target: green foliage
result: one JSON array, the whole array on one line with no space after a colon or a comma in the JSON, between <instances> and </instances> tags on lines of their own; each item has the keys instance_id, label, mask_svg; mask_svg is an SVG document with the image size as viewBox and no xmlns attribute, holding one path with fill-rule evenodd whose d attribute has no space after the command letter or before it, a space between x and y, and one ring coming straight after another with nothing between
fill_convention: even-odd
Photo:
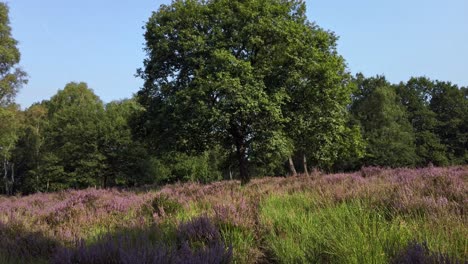
<instances>
[{"instance_id":1,"label":"green foliage","mask_svg":"<svg viewBox=\"0 0 468 264\"><path fill-rule=\"evenodd\" d=\"M53 167L57 167L56 171L61 173L55 174L54 182L67 187L78 188L100 185L102 180L101 173L105 165L104 161L105 157L99 150L99 140L103 130L101 121L104 117L104 106L100 99L89 89L85 83L68 83L64 89L60 91L47 102L49 124L45 132L46 140L46 146L48 153L48 158L44 167L45 171ZM49 174L44 173L46 177Z\"/></svg>"},{"instance_id":2,"label":"green foliage","mask_svg":"<svg viewBox=\"0 0 468 264\"><path fill-rule=\"evenodd\" d=\"M19 165L16 169L17 179L17 189L24 193L31 193L45 190L46 183L41 181L45 179L39 175L39 168L43 159L45 139L44 130L47 126L48 122L47 115L47 107L43 104L36 103L29 107L29 108L22 112L23 122L18 134L19 136L14 152L14 161Z\"/></svg>"},{"instance_id":3,"label":"green foliage","mask_svg":"<svg viewBox=\"0 0 468 264\"><path fill-rule=\"evenodd\" d=\"M241 1L175 1L170 5L164 5L151 16L146 26L146 50L149 56L144 62L145 67L138 72L145 82L144 88L138 94L140 103L147 109L144 119L149 121L145 125L150 144L161 153L169 151L202 152L208 149L215 143L235 151L240 177L245 184L249 179L249 164L266 164L265 171L274 171L272 164L285 159L292 150L285 128L288 118L296 115L285 105L294 99L297 105L302 91L311 94L306 99L308 109L315 108L316 112L302 112L302 117L311 116L302 128L312 128L307 130L310 136L305 140L314 141L310 153L318 153L320 159L330 159L330 146L337 141L333 131L336 127L341 125L345 104L349 91L345 82L346 76L343 59L336 55L335 45L336 37L306 21L304 1L261 1L257 0ZM312 117L314 121L310 127L308 123ZM323 106L312 105L319 101ZM277 157L270 155L274 151Z\"/></svg>"},{"instance_id":4,"label":"green foliage","mask_svg":"<svg viewBox=\"0 0 468 264\"><path fill-rule=\"evenodd\" d=\"M18 130L20 126L20 119L17 107L16 105L12 105L7 107L0 107L0 153L1 157L5 159L9 159L13 148L18 138Z\"/></svg>"},{"instance_id":5,"label":"green foliage","mask_svg":"<svg viewBox=\"0 0 468 264\"><path fill-rule=\"evenodd\" d=\"M4 107L0 106L0 166L3 176L0 180L0 182L2 185L3 192L7 194L12 194L13 189L12 188L15 182L14 173L14 163L11 162L11 157L16 143L18 139L18 132L20 125L20 119L18 110L16 105L11 105Z\"/></svg>"},{"instance_id":6,"label":"green foliage","mask_svg":"<svg viewBox=\"0 0 468 264\"><path fill-rule=\"evenodd\" d=\"M133 138L130 120L141 113L143 110L139 104L135 100L131 100L116 101L109 103L105 106L104 118L100 121L102 125L103 131L99 140L99 150L105 158L105 169L101 172L103 179L103 187L118 185L130 186L153 182L146 176L146 167L149 157L145 147Z\"/></svg>"},{"instance_id":7,"label":"green foliage","mask_svg":"<svg viewBox=\"0 0 468 264\"><path fill-rule=\"evenodd\" d=\"M21 120L18 109L19 107L14 104L14 99L18 91L22 85L27 83L27 74L16 65L20 62L20 53L17 47L18 42L11 37L11 30L8 12L10 12L6 3L0 2L0 156L1 160L0 167L4 175L1 180L3 192L9 194L13 193L13 187L15 183L14 172L14 164L11 159L12 153L18 137L18 132Z\"/></svg>"},{"instance_id":8,"label":"green foliage","mask_svg":"<svg viewBox=\"0 0 468 264\"><path fill-rule=\"evenodd\" d=\"M179 153L174 156L174 162L172 168L172 175L179 179L183 181L191 181L205 183L221 179L221 176L219 172L216 168L210 168L209 152L205 152L199 156L194 156L190 157L185 154Z\"/></svg>"},{"instance_id":9,"label":"green foliage","mask_svg":"<svg viewBox=\"0 0 468 264\"><path fill-rule=\"evenodd\" d=\"M20 60L20 53L17 47L18 42L11 37L11 28L9 24L10 23L8 14L9 10L7 4L0 2L0 75L0 106L5 106L14 102L14 98L22 85L27 83L26 73L16 66Z\"/></svg>"},{"instance_id":10,"label":"green foliage","mask_svg":"<svg viewBox=\"0 0 468 264\"><path fill-rule=\"evenodd\" d=\"M406 109L409 122L412 124L414 130L415 136L416 152L419 158L418 165L426 166L431 163L437 165L447 165L448 161L446 155L446 146L442 144L435 130L438 123L435 113L428 107L431 100L431 94L434 88L434 83L430 80L426 78L412 78L405 84L401 84L396 87L397 93Z\"/></svg>"},{"instance_id":11,"label":"green foliage","mask_svg":"<svg viewBox=\"0 0 468 264\"><path fill-rule=\"evenodd\" d=\"M172 179L171 170L163 161L154 157L150 157L145 163L144 166L146 167L147 177L148 178L153 182L160 184L171 182Z\"/></svg>"},{"instance_id":12,"label":"green foliage","mask_svg":"<svg viewBox=\"0 0 468 264\"><path fill-rule=\"evenodd\" d=\"M83 188L93 186L100 186L104 187L120 185L130 186L154 183L154 179L149 176L149 169L148 162L150 158L144 145L132 138L131 120L143 110L134 100L127 100L109 103L105 107L98 97L89 89L85 83L70 83L49 101L33 105L23 113L25 122L21 128L19 140L14 153L16 162L21 165L17 167L18 183L18 190L27 193L41 191L51 191L69 188Z\"/></svg>"},{"instance_id":13,"label":"green foliage","mask_svg":"<svg viewBox=\"0 0 468 264\"><path fill-rule=\"evenodd\" d=\"M438 122L436 126L436 132L442 142L447 148L447 155L451 163L456 164L466 164L468 160L468 88L460 88L448 82L438 82L435 83L429 108L435 113Z\"/></svg>"},{"instance_id":14,"label":"green foliage","mask_svg":"<svg viewBox=\"0 0 468 264\"><path fill-rule=\"evenodd\" d=\"M25 111L25 120L20 141L16 149L16 160L23 165L19 167L18 174L24 184L21 189L25 192L61 190L67 188L80 188L101 185L103 172L106 167L105 161L106 157L102 154L100 148L103 135L105 131L103 126L104 122L104 106L97 96L89 89L85 83L70 83L49 101L34 105Z\"/></svg>"},{"instance_id":15,"label":"green foliage","mask_svg":"<svg viewBox=\"0 0 468 264\"><path fill-rule=\"evenodd\" d=\"M333 170L338 171L353 171L358 170L361 166L362 162L362 158L365 156L366 144L365 140L363 138L360 126L355 124L354 125L349 122L348 123L341 132L341 143L334 147L338 148L338 157L333 165Z\"/></svg>"},{"instance_id":16,"label":"green foliage","mask_svg":"<svg viewBox=\"0 0 468 264\"><path fill-rule=\"evenodd\" d=\"M328 169L339 158L340 152L344 150L343 145L351 146L346 135L348 131L346 124L348 117L346 107L349 103L353 86L350 80L350 76L346 71L345 60L336 52L336 45L337 37L332 33L324 30L314 24L307 23L305 29L301 27L295 27L297 36L301 36L301 41L294 42L293 48L288 50L288 64L292 65L288 72L276 77L284 79L288 99L283 109L288 121L285 131L294 143L294 152L308 157L311 165L321 168ZM359 135L355 134L355 140L359 141Z\"/></svg>"},{"instance_id":17,"label":"green foliage","mask_svg":"<svg viewBox=\"0 0 468 264\"><path fill-rule=\"evenodd\" d=\"M467 140L468 100L466 96L467 90L445 82L433 81L425 77L411 78L408 82L397 85L390 85L382 75L374 78L365 78L362 74L358 74L355 81L358 89L353 95L353 102L350 109L354 119L363 127L363 134L367 142L366 156L364 163L368 165L399 166L426 166L430 164L440 165L457 164L466 164L467 150Z\"/></svg>"},{"instance_id":18,"label":"green foliage","mask_svg":"<svg viewBox=\"0 0 468 264\"><path fill-rule=\"evenodd\" d=\"M159 184L171 183L178 181L188 181L206 183L222 179L221 164L222 159L220 157L222 154L219 149L214 149L209 151L206 151L198 155L189 155L179 152L166 153L165 157L157 158L151 158L148 163L148 172L155 182Z\"/></svg>"},{"instance_id":19,"label":"green foliage","mask_svg":"<svg viewBox=\"0 0 468 264\"><path fill-rule=\"evenodd\" d=\"M361 75L357 75L356 82L359 89L354 96L354 100L351 111L355 119L360 123L367 146L364 164L369 165L376 165L394 167L411 166L416 164L417 160L415 144L415 137L412 126L408 121L405 109L399 100L393 87L386 81L384 77L378 76L375 78L365 78Z\"/></svg>"}]
</instances>

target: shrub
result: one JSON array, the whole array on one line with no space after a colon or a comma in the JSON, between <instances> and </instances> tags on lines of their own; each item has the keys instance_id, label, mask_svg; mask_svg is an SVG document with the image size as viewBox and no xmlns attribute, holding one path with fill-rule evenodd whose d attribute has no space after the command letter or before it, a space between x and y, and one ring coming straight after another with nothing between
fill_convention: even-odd
<instances>
[{"instance_id":1,"label":"shrub","mask_svg":"<svg viewBox=\"0 0 468 264\"><path fill-rule=\"evenodd\" d=\"M154 216L163 217L173 215L175 214L183 208L182 205L168 197L167 195L161 194L160 195L156 197L152 200L151 204L153 211L156 215Z\"/></svg>"},{"instance_id":2,"label":"shrub","mask_svg":"<svg viewBox=\"0 0 468 264\"><path fill-rule=\"evenodd\" d=\"M189 155L177 152L169 153L163 158L159 159L154 158L150 161L148 170L156 177L156 182L160 184L171 183L179 181L185 182L190 181L194 182L207 183L222 179L222 174L219 168L221 162L219 159L220 154L218 149L207 151L199 155Z\"/></svg>"}]
</instances>

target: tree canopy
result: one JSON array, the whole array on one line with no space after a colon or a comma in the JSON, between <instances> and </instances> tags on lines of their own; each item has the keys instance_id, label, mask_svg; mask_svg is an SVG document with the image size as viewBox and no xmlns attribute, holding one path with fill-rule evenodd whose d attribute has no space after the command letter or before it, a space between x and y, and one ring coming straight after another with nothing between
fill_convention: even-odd
<instances>
[{"instance_id":1,"label":"tree canopy","mask_svg":"<svg viewBox=\"0 0 468 264\"><path fill-rule=\"evenodd\" d=\"M0 105L3 106L14 102L14 99L20 87L27 83L26 74L18 65L20 61L21 55L17 47L18 42L11 36L11 28L8 14L9 10L7 5L0 1L0 79Z\"/></svg>"},{"instance_id":2,"label":"tree canopy","mask_svg":"<svg viewBox=\"0 0 468 264\"><path fill-rule=\"evenodd\" d=\"M356 81L358 88L351 110L355 117L359 122L362 128L364 137L367 142L367 152L364 158L365 164L375 166L391 166L398 167L415 165L417 160L414 143L414 133L413 128L408 120L406 112L398 97L394 88L386 81L385 77L381 76L366 79L362 75L358 75Z\"/></svg>"},{"instance_id":3,"label":"tree canopy","mask_svg":"<svg viewBox=\"0 0 468 264\"><path fill-rule=\"evenodd\" d=\"M157 149L167 147L183 151L204 151L214 142L233 149L236 153L240 177L245 184L249 179L249 163L268 163L289 156L295 147L304 148L307 141L318 152L317 159L330 156L328 148L334 141L335 127L343 125L341 119L350 91L347 87L344 61L336 52L336 37L306 20L304 1L285 1L267 0L232 1L222 0L218 1L175 1L170 5L164 5L152 15L146 25L146 45L147 57L139 74L145 81L144 87L138 94L139 101L146 109L147 119L151 120L148 127L152 136L151 141ZM298 132L289 133L292 128ZM286 128L288 123L293 125Z\"/></svg>"}]
</instances>

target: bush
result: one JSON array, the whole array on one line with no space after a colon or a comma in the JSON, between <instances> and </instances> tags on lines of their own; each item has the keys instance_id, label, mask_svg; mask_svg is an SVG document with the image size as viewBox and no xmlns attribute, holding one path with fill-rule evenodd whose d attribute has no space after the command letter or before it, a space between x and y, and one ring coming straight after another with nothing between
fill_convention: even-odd
<instances>
[{"instance_id":1,"label":"bush","mask_svg":"<svg viewBox=\"0 0 468 264\"><path fill-rule=\"evenodd\" d=\"M220 161L216 150L210 150L212 151L207 151L199 155L189 155L177 152L169 153L163 158L159 159L153 158L149 163L149 167L148 169L149 173L156 177L156 183L160 184L171 183L179 181L187 182L188 181L204 183L208 183L222 179L222 173L219 168L220 166Z\"/></svg>"}]
</instances>

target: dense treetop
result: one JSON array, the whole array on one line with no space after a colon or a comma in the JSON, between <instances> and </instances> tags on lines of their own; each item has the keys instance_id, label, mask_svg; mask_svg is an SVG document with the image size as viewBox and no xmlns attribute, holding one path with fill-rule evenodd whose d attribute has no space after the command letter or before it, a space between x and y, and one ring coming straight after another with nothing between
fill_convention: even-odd
<instances>
[{"instance_id":1,"label":"dense treetop","mask_svg":"<svg viewBox=\"0 0 468 264\"><path fill-rule=\"evenodd\" d=\"M148 56L144 62L145 68L138 71L146 83L138 95L139 102L146 108L153 136L149 142L157 146L169 143L173 148L183 151L205 151L215 144L234 149L241 179L247 183L250 171L248 163L259 163L267 165L293 154L295 148L302 149L309 147L315 159L332 159L328 144L334 144L344 122L345 108L350 96L349 77L345 70L344 60L336 53L336 36L307 21L305 14L305 5L303 1L250 0L246 1L174 1L170 6L163 5L160 10L152 15L146 25L146 49ZM302 138L314 133L306 142Z\"/></svg>"}]
</instances>

